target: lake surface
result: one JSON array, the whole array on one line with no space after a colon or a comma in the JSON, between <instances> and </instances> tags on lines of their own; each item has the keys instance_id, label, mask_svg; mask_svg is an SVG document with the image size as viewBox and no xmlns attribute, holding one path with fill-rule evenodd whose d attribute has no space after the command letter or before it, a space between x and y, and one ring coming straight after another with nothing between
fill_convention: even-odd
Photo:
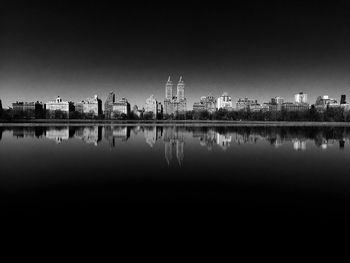
<instances>
[{"instance_id":1,"label":"lake surface","mask_svg":"<svg viewBox=\"0 0 350 263\"><path fill-rule=\"evenodd\" d=\"M125 126L46 126L18 126L0 127L0 176L1 206L4 211L14 211L51 208L75 208L112 207L119 204L149 203L210 204L230 204L230 209L249 212L253 211L282 213L293 216L315 216L319 218L339 218L348 216L350 209L350 127L228 127L220 126L210 127L133 125Z\"/></svg>"}]
</instances>

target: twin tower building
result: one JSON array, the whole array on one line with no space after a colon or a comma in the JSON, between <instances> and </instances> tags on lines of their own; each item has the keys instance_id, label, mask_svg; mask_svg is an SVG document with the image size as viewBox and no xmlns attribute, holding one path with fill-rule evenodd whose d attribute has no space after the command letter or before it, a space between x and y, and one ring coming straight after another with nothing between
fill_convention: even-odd
<instances>
[{"instance_id":1,"label":"twin tower building","mask_svg":"<svg viewBox=\"0 0 350 263\"><path fill-rule=\"evenodd\" d=\"M173 89L173 82L171 81L171 77L169 76L168 80L165 86L165 90L164 109L164 114L169 114L167 115L176 114L182 114L186 113L187 108L185 94L185 84L181 76L177 84L176 95Z\"/></svg>"}]
</instances>

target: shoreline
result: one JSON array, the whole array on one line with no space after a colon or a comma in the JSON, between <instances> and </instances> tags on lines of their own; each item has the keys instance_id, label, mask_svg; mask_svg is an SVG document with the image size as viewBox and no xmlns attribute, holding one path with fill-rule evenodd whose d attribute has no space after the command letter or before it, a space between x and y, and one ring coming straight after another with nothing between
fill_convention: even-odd
<instances>
[{"instance_id":1,"label":"shoreline","mask_svg":"<svg viewBox=\"0 0 350 263\"><path fill-rule=\"evenodd\" d=\"M133 126L137 125L148 126L232 126L240 126L277 127L281 126L292 127L350 127L350 122L308 122L302 121L298 122L292 121L293 122L283 121L236 121L214 120L141 120L83 120L85 119L77 120L72 120L44 119L38 120L19 120L7 122L0 122L0 127L13 126L84 126Z\"/></svg>"}]
</instances>

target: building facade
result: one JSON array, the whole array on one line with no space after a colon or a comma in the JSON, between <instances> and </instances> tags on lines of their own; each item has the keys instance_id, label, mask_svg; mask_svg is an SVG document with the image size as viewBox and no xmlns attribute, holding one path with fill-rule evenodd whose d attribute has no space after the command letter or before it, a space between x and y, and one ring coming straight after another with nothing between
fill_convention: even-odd
<instances>
[{"instance_id":1,"label":"building facade","mask_svg":"<svg viewBox=\"0 0 350 263\"><path fill-rule=\"evenodd\" d=\"M302 92L299 93L294 95L295 101L295 103L307 103L307 96L308 98L307 94L306 94Z\"/></svg>"},{"instance_id":2,"label":"building facade","mask_svg":"<svg viewBox=\"0 0 350 263\"><path fill-rule=\"evenodd\" d=\"M223 109L232 110L233 108L231 95L230 97L225 91L217 100L217 109Z\"/></svg>"},{"instance_id":3,"label":"building facade","mask_svg":"<svg viewBox=\"0 0 350 263\"><path fill-rule=\"evenodd\" d=\"M199 102L195 102L193 105L193 109L195 112L202 111L207 111L211 113L215 112L216 110L216 98L210 94L207 96L202 96Z\"/></svg>"},{"instance_id":4,"label":"building facade","mask_svg":"<svg viewBox=\"0 0 350 263\"><path fill-rule=\"evenodd\" d=\"M73 111L74 111L74 104L73 102L63 101L62 100L60 97L57 97L56 100L52 101L49 101L45 104L46 108L46 112L49 118L54 118L61 114L62 114L62 117L69 117L69 113Z\"/></svg>"},{"instance_id":5,"label":"building facade","mask_svg":"<svg viewBox=\"0 0 350 263\"><path fill-rule=\"evenodd\" d=\"M111 92L109 93L104 105L105 108L104 111L105 118L110 119L111 117L113 105L115 102L115 93L113 92Z\"/></svg>"},{"instance_id":6,"label":"building facade","mask_svg":"<svg viewBox=\"0 0 350 263\"><path fill-rule=\"evenodd\" d=\"M146 102L144 108L145 113L152 113L155 120L158 116L161 116L163 112L163 107L161 103L162 102L157 101L157 99L153 96L155 95L151 95L150 97L146 99Z\"/></svg>"},{"instance_id":7,"label":"building facade","mask_svg":"<svg viewBox=\"0 0 350 263\"><path fill-rule=\"evenodd\" d=\"M236 104L236 109L239 110L250 110L251 106L259 105L257 101L258 100L254 100L246 98L242 99L241 98L239 99L238 100Z\"/></svg>"},{"instance_id":8,"label":"building facade","mask_svg":"<svg viewBox=\"0 0 350 263\"><path fill-rule=\"evenodd\" d=\"M113 102L112 109L111 118L116 118L122 114L124 114L128 116L130 112L130 104L126 98L122 98L122 99L114 103Z\"/></svg>"},{"instance_id":9,"label":"building facade","mask_svg":"<svg viewBox=\"0 0 350 263\"><path fill-rule=\"evenodd\" d=\"M317 97L315 104L315 108L318 110L324 110L328 108L329 107L340 107L340 104L338 104L337 100L333 98L331 98L327 95L323 95L325 96L321 96Z\"/></svg>"},{"instance_id":10,"label":"building facade","mask_svg":"<svg viewBox=\"0 0 350 263\"><path fill-rule=\"evenodd\" d=\"M173 95L173 84L169 76L168 80L165 86L165 90L164 109L164 113L170 115L184 114L186 112L187 108L187 104L185 96L185 84L181 76L177 85L177 89L176 96Z\"/></svg>"},{"instance_id":11,"label":"building facade","mask_svg":"<svg viewBox=\"0 0 350 263\"><path fill-rule=\"evenodd\" d=\"M282 110L282 106L284 102L284 99L282 97L278 97L279 96L270 99L272 100L268 103L265 103L265 105L269 108L268 110L273 112L276 111L280 111Z\"/></svg>"},{"instance_id":12,"label":"building facade","mask_svg":"<svg viewBox=\"0 0 350 263\"><path fill-rule=\"evenodd\" d=\"M309 110L309 104L305 103L295 103L287 102L282 104L282 109L286 111L304 111Z\"/></svg>"},{"instance_id":13,"label":"building facade","mask_svg":"<svg viewBox=\"0 0 350 263\"><path fill-rule=\"evenodd\" d=\"M13 111L15 115L22 115L29 118L42 117L43 117L44 109L44 105L40 102L36 101L38 102L20 102L12 103L12 105Z\"/></svg>"},{"instance_id":14,"label":"building facade","mask_svg":"<svg viewBox=\"0 0 350 263\"><path fill-rule=\"evenodd\" d=\"M76 111L81 113L84 114L91 114L94 116L100 116L102 113L102 100L97 97L99 96L95 95L93 96L95 97L89 98L78 103L76 103L75 108Z\"/></svg>"}]
</instances>

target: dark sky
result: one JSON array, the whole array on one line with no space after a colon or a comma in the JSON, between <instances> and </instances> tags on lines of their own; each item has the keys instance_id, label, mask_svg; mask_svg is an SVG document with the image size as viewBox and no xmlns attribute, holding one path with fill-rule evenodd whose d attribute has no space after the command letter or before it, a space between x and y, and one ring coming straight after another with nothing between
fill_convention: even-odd
<instances>
[{"instance_id":1,"label":"dark sky","mask_svg":"<svg viewBox=\"0 0 350 263\"><path fill-rule=\"evenodd\" d=\"M117 97L127 97L132 104L142 105L147 97L152 94L163 100L165 83L169 74L176 82L181 74L186 82L186 93L190 109L194 101L211 92L217 97L225 90L236 100L240 97L251 97L263 102L274 96L282 96L287 100L292 100L293 94L302 91L309 93L312 104L318 95L326 94L338 98L343 94L350 96L350 5L345 1L331 1L327 4L316 1L292 1L288 3L242 1L229 4L175 1L153 4L130 1L126 4L110 4L99 1L86 1L76 4L60 1L49 1L52 3L0 4L0 98L5 106L16 100L31 101L35 100L46 101L59 95L67 100L78 101L97 93L104 100L110 90L116 91Z\"/></svg>"}]
</instances>

